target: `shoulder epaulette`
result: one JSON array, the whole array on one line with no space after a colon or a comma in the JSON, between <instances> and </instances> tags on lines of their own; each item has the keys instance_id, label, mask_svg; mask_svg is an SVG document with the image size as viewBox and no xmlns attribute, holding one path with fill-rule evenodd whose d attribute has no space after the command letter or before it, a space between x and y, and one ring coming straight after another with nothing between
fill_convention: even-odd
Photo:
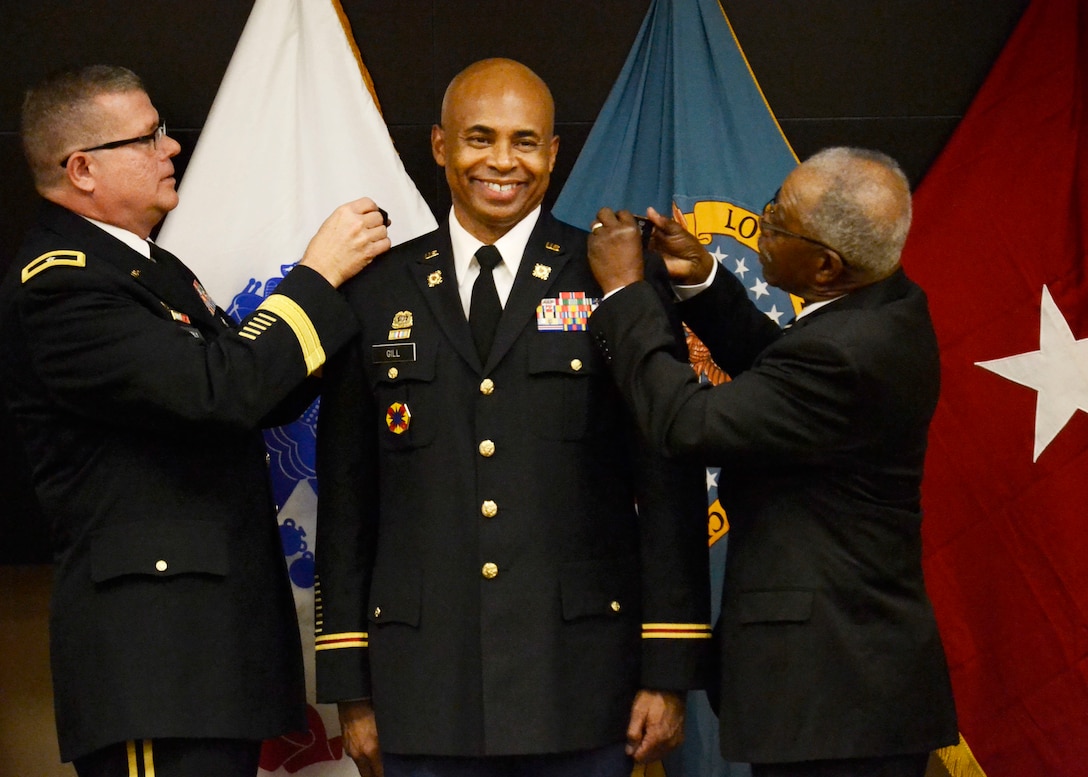
<instances>
[{"instance_id":1,"label":"shoulder epaulette","mask_svg":"<svg viewBox=\"0 0 1088 777\"><path fill-rule=\"evenodd\" d=\"M21 274L21 282L25 283L34 276L52 267L59 266L86 267L86 256L83 252L71 250L59 250L45 253L34 259L23 268Z\"/></svg>"}]
</instances>

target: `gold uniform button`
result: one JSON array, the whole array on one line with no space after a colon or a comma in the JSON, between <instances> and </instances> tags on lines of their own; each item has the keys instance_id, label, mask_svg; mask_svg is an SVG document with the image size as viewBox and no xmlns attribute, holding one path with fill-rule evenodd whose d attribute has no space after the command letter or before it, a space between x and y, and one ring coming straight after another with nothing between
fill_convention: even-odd
<instances>
[{"instance_id":1,"label":"gold uniform button","mask_svg":"<svg viewBox=\"0 0 1088 777\"><path fill-rule=\"evenodd\" d=\"M622 609L621 604L617 601L611 601L610 607L613 612L619 613Z\"/></svg>"},{"instance_id":2,"label":"gold uniform button","mask_svg":"<svg viewBox=\"0 0 1088 777\"><path fill-rule=\"evenodd\" d=\"M582 360L575 358L570 363L571 368L575 371L580 371L583 366Z\"/></svg>"},{"instance_id":3,"label":"gold uniform button","mask_svg":"<svg viewBox=\"0 0 1088 777\"><path fill-rule=\"evenodd\" d=\"M479 445L478 449L480 454L484 457L489 457L493 456L496 450L496 447L493 441L489 440L484 440Z\"/></svg>"},{"instance_id":4,"label":"gold uniform button","mask_svg":"<svg viewBox=\"0 0 1088 777\"><path fill-rule=\"evenodd\" d=\"M494 390L494 382L489 378L482 380L479 388L480 392L484 395L491 395Z\"/></svg>"},{"instance_id":5,"label":"gold uniform button","mask_svg":"<svg viewBox=\"0 0 1088 777\"><path fill-rule=\"evenodd\" d=\"M482 576L486 579L491 580L498 576L498 566L491 562L483 564L482 571Z\"/></svg>"},{"instance_id":6,"label":"gold uniform button","mask_svg":"<svg viewBox=\"0 0 1088 777\"><path fill-rule=\"evenodd\" d=\"M373 617L377 619L378 618L380 618L381 614L381 608L379 607L375 607L373 613Z\"/></svg>"},{"instance_id":7,"label":"gold uniform button","mask_svg":"<svg viewBox=\"0 0 1088 777\"><path fill-rule=\"evenodd\" d=\"M390 379L396 379L400 373L396 367L390 367L387 373Z\"/></svg>"},{"instance_id":8,"label":"gold uniform button","mask_svg":"<svg viewBox=\"0 0 1088 777\"><path fill-rule=\"evenodd\" d=\"M168 568L168 564L166 560L161 559L156 562L155 569L159 572L165 572Z\"/></svg>"},{"instance_id":9,"label":"gold uniform button","mask_svg":"<svg viewBox=\"0 0 1088 777\"><path fill-rule=\"evenodd\" d=\"M498 508L496 502L491 500L487 500L482 503L481 510L482 515L487 518L491 518L497 516Z\"/></svg>"}]
</instances>

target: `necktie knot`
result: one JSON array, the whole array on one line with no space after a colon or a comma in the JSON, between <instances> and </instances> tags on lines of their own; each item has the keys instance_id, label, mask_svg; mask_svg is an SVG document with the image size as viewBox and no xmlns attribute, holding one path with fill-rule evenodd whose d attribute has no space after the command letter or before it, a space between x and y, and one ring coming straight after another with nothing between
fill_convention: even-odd
<instances>
[{"instance_id":1,"label":"necktie knot","mask_svg":"<svg viewBox=\"0 0 1088 777\"><path fill-rule=\"evenodd\" d=\"M480 265L481 269L492 270L503 260L501 254L495 246L491 245L484 245L476 252L475 257Z\"/></svg>"}]
</instances>

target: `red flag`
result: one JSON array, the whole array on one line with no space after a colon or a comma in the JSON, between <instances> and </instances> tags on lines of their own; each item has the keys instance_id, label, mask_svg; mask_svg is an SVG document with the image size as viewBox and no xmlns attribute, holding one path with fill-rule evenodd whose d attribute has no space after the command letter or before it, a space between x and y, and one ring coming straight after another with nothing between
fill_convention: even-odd
<instances>
[{"instance_id":1,"label":"red flag","mask_svg":"<svg viewBox=\"0 0 1088 777\"><path fill-rule=\"evenodd\" d=\"M927 580L949 656L962 734L988 777L1044 777L1088 775L1088 414L1088 138L1085 110L1088 91L1088 5L1082 0L1033 0L958 129L916 193L914 227L903 258L908 272L928 292L942 353L942 396L932 428L924 493Z\"/></svg>"}]
</instances>

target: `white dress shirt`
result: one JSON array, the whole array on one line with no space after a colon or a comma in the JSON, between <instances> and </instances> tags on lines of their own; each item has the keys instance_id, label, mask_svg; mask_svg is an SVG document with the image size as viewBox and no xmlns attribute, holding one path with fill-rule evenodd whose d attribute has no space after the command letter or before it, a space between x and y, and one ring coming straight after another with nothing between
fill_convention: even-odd
<instances>
[{"instance_id":1,"label":"white dress shirt","mask_svg":"<svg viewBox=\"0 0 1088 777\"><path fill-rule=\"evenodd\" d=\"M493 270L493 276L500 303L504 307L511 291L526 246L539 217L541 209L540 205L494 243L503 259ZM480 272L480 266L474 254L484 244L462 227L451 208L449 216L449 227L458 289L466 319L469 313L472 287Z\"/></svg>"}]
</instances>

